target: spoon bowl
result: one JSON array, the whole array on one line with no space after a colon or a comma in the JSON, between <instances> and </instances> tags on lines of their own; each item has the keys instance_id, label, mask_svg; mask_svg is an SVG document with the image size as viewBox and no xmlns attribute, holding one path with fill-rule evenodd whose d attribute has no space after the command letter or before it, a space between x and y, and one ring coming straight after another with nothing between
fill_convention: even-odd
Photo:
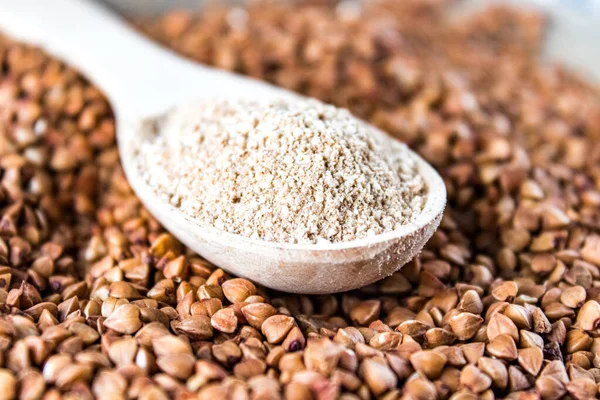
<instances>
[{"instance_id":1,"label":"spoon bowl","mask_svg":"<svg viewBox=\"0 0 600 400\"><path fill-rule=\"evenodd\" d=\"M138 174L138 170L132 158L123 155L132 153L140 130L130 127L122 130L119 136L119 143L123 164L131 186L149 211L162 223L165 228L183 243L214 264L236 275L248 278L270 288L292 293L326 294L359 288L390 275L416 256L437 228L441 220L446 201L446 191L444 182L437 172L422 158L412 153L421 174L428 185L427 199L422 212L409 223L396 230L371 237L344 242L321 244L301 244L279 243L253 239L240 235L233 234L205 225L168 203L157 198L153 191ZM373 132L379 136L378 141L382 142L395 140L373 127Z\"/></svg>"},{"instance_id":2,"label":"spoon bowl","mask_svg":"<svg viewBox=\"0 0 600 400\"><path fill-rule=\"evenodd\" d=\"M338 292L358 288L390 275L399 269L419 252L440 224L446 200L445 184L436 171L418 155L412 153L428 186L427 200L422 212L409 223L394 231L363 239L331 244L299 244L277 243L252 239L206 226L160 199L138 174L133 154L140 141L140 126L152 120L174 106L195 102L201 99L232 98L272 99L300 97L296 94L259 81L197 64L182 58L141 36L109 12L86 0L57 0L42 2L34 0L0 2L0 30L16 38L39 45L77 67L105 92L112 105L116 118L117 137L122 165L132 188L143 204L160 223L183 243L209 261L233 274L248 278L265 286L286 292L320 294ZM373 127L374 134L384 143L393 139Z\"/></svg>"}]
</instances>

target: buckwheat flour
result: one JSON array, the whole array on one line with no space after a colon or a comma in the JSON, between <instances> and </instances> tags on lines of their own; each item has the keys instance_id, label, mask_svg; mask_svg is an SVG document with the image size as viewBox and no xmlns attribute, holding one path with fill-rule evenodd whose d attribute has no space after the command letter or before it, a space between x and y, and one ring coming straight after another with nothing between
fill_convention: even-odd
<instances>
[{"instance_id":1,"label":"buckwheat flour","mask_svg":"<svg viewBox=\"0 0 600 400\"><path fill-rule=\"evenodd\" d=\"M163 199L204 223L228 232L262 240L294 243L341 242L392 231L409 222L421 212L426 198L427 188L414 160L405 146L398 143L379 144L370 132L372 128L356 119L347 111L316 101L281 101L276 102L240 101L207 102L175 109L162 119L141 146L136 158L139 171L147 182Z\"/></svg>"}]
</instances>

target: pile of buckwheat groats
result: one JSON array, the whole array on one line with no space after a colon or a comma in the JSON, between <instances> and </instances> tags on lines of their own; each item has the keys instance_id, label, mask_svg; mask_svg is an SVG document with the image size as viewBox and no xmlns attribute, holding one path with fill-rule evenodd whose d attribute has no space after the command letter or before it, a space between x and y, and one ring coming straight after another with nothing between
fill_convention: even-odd
<instances>
[{"instance_id":1,"label":"pile of buckwheat groats","mask_svg":"<svg viewBox=\"0 0 600 400\"><path fill-rule=\"evenodd\" d=\"M37 49L0 38L0 398L43 399L262 399L447 399L504 398L523 399L594 398L600 379L600 105L597 89L556 67L539 65L537 59L544 23L538 15L498 8L460 22L444 17L451 1L377 0L360 12L354 2L333 6L282 5L273 1L249 8L206 11L201 16L177 12L139 24L153 37L199 61L258 77L348 108L407 142L438 169L446 181L450 200L441 226L420 256L393 276L356 292L327 296L299 296L273 292L228 275L185 249L146 212L131 191L120 167L111 110L101 93L70 68Z\"/></svg>"}]
</instances>

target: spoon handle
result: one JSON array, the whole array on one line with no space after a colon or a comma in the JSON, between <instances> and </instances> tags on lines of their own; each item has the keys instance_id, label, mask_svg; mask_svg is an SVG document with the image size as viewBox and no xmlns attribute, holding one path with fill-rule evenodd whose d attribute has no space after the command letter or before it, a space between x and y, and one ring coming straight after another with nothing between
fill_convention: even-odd
<instances>
[{"instance_id":1,"label":"spoon handle","mask_svg":"<svg viewBox=\"0 0 600 400\"><path fill-rule=\"evenodd\" d=\"M257 81L201 65L184 59L154 43L131 28L113 13L88 0L2 0L0 4L0 31L42 47L78 68L104 91L118 115L126 114L128 118L138 118L156 114L174 105L203 98L231 96L251 96L272 95L284 91Z\"/></svg>"}]
</instances>

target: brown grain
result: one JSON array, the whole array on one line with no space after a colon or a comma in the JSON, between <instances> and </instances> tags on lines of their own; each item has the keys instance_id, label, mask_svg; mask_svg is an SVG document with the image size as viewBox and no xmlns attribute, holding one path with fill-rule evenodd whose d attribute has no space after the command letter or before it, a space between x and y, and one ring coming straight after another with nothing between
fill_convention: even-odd
<instances>
[{"instance_id":1,"label":"brown grain","mask_svg":"<svg viewBox=\"0 0 600 400\"><path fill-rule=\"evenodd\" d=\"M448 206L439 230L417 258L389 278L352 293L322 296L298 296L270 291L242 278L232 277L186 249L151 217L131 191L120 166L111 108L100 92L69 67L34 48L0 37L0 387L5 398L138 398L142 399L199 398L397 399L590 398L597 396L600 377L600 290L600 179L598 137L600 130L600 104L597 90L558 67L537 64L544 23L538 15L497 8L458 22L444 18L449 2L383 1L368 2L358 18L347 2L334 11L329 0L317 5L267 3L245 8L208 10L200 14L176 12L144 21L141 25L151 36L193 59L263 79L346 108L408 143L442 174L448 190Z\"/></svg>"}]
</instances>

